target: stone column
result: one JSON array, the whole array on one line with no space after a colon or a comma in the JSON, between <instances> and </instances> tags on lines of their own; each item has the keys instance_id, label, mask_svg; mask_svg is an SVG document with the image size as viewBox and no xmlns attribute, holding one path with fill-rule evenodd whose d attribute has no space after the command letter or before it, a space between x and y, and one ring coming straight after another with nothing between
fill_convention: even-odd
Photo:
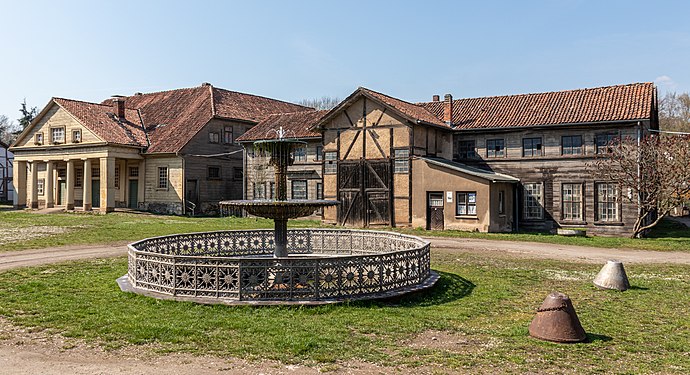
<instances>
[{"instance_id":1,"label":"stone column","mask_svg":"<svg viewBox=\"0 0 690 375\"><path fill-rule=\"evenodd\" d=\"M38 161L31 161L31 186L30 190L31 194L30 193L31 201L31 208L38 209L38 191L37 187L38 181Z\"/></svg>"},{"instance_id":2,"label":"stone column","mask_svg":"<svg viewBox=\"0 0 690 375\"><path fill-rule=\"evenodd\" d=\"M54 171L54 162L46 160L46 173L44 191L45 198L46 204L46 208L54 208Z\"/></svg>"},{"instance_id":3,"label":"stone column","mask_svg":"<svg viewBox=\"0 0 690 375\"><path fill-rule=\"evenodd\" d=\"M67 180L66 193L66 210L74 210L74 193L75 171L74 160L67 160L67 171L66 176Z\"/></svg>"},{"instance_id":4,"label":"stone column","mask_svg":"<svg viewBox=\"0 0 690 375\"><path fill-rule=\"evenodd\" d=\"M100 160L100 212L105 213L114 211L115 201L114 175L115 163L115 157L102 157Z\"/></svg>"},{"instance_id":5,"label":"stone column","mask_svg":"<svg viewBox=\"0 0 690 375\"><path fill-rule=\"evenodd\" d=\"M83 208L86 212L92 210L92 168L90 159L85 159L83 169L83 180L82 184L83 188Z\"/></svg>"},{"instance_id":6,"label":"stone column","mask_svg":"<svg viewBox=\"0 0 690 375\"><path fill-rule=\"evenodd\" d=\"M14 192L13 203L14 208L25 208L27 203L27 161L15 161L13 171L13 179L12 183Z\"/></svg>"}]
</instances>

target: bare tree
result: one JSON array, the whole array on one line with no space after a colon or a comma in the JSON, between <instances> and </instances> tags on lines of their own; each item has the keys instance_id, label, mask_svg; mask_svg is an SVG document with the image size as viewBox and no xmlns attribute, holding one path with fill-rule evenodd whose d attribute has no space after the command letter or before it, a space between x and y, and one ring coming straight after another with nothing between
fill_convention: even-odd
<instances>
[{"instance_id":1,"label":"bare tree","mask_svg":"<svg viewBox=\"0 0 690 375\"><path fill-rule=\"evenodd\" d=\"M685 93L667 92L659 101L659 118L660 128L665 131L690 132L690 96L687 92Z\"/></svg>"},{"instance_id":2,"label":"bare tree","mask_svg":"<svg viewBox=\"0 0 690 375\"><path fill-rule=\"evenodd\" d=\"M309 107L314 108L318 110L329 110L337 106L341 101L341 99L337 97L331 97L323 96L325 97L310 99L303 99L297 102L298 104Z\"/></svg>"},{"instance_id":3,"label":"bare tree","mask_svg":"<svg viewBox=\"0 0 690 375\"><path fill-rule=\"evenodd\" d=\"M8 117L4 115L0 115L0 141L1 141L7 144L11 144L16 138L18 134L18 129L15 123L12 122Z\"/></svg>"},{"instance_id":4,"label":"bare tree","mask_svg":"<svg viewBox=\"0 0 690 375\"><path fill-rule=\"evenodd\" d=\"M690 192L690 137L685 135L649 135L639 140L628 138L610 143L607 154L599 154L589 166L591 171L596 178L617 183L619 189L618 194L636 206L638 214L633 230L633 238L642 236L647 230L655 226L675 208L682 204Z\"/></svg>"}]
</instances>

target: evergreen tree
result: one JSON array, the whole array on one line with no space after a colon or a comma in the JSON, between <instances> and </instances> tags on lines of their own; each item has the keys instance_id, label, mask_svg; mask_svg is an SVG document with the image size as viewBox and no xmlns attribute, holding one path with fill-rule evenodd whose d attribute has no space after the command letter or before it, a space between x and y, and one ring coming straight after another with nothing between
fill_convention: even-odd
<instances>
[{"instance_id":1,"label":"evergreen tree","mask_svg":"<svg viewBox=\"0 0 690 375\"><path fill-rule=\"evenodd\" d=\"M37 115L38 113L37 107L31 107L31 109L28 109L25 97L24 100L21 104L20 112L22 115L22 117L18 119L19 124L21 129L25 129Z\"/></svg>"}]
</instances>

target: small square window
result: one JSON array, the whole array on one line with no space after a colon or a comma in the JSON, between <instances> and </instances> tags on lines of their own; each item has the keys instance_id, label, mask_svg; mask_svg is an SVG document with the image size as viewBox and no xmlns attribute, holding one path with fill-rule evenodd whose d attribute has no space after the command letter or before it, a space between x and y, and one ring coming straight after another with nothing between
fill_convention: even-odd
<instances>
[{"instance_id":1,"label":"small square window","mask_svg":"<svg viewBox=\"0 0 690 375\"><path fill-rule=\"evenodd\" d=\"M299 148L295 148L293 154L295 163L296 162L305 162L307 159L307 155L306 148L304 147L297 147Z\"/></svg>"},{"instance_id":2,"label":"small square window","mask_svg":"<svg viewBox=\"0 0 690 375\"><path fill-rule=\"evenodd\" d=\"M45 142L44 141L43 133L41 132L35 134L34 143L37 145L41 145Z\"/></svg>"},{"instance_id":3,"label":"small square window","mask_svg":"<svg viewBox=\"0 0 690 375\"><path fill-rule=\"evenodd\" d=\"M57 128L51 128L51 142L54 144L60 144L65 142L65 128L61 127Z\"/></svg>"},{"instance_id":4,"label":"small square window","mask_svg":"<svg viewBox=\"0 0 690 375\"><path fill-rule=\"evenodd\" d=\"M138 177L139 175L139 168L137 167L130 167L129 170L129 176L132 177Z\"/></svg>"},{"instance_id":5,"label":"small square window","mask_svg":"<svg viewBox=\"0 0 690 375\"><path fill-rule=\"evenodd\" d=\"M72 142L75 143L80 143L82 140L82 135L81 130L73 130L72 133Z\"/></svg>"},{"instance_id":6,"label":"small square window","mask_svg":"<svg viewBox=\"0 0 690 375\"><path fill-rule=\"evenodd\" d=\"M239 167L234 167L233 170L233 180L238 181L244 180L243 179L243 169Z\"/></svg>"},{"instance_id":7,"label":"small square window","mask_svg":"<svg viewBox=\"0 0 690 375\"><path fill-rule=\"evenodd\" d=\"M212 143L219 143L220 138L220 134L216 132L209 132L209 142Z\"/></svg>"},{"instance_id":8,"label":"small square window","mask_svg":"<svg viewBox=\"0 0 690 375\"><path fill-rule=\"evenodd\" d=\"M523 157L535 157L543 155L542 138L540 137L533 138L523 138Z\"/></svg>"},{"instance_id":9,"label":"small square window","mask_svg":"<svg viewBox=\"0 0 690 375\"><path fill-rule=\"evenodd\" d=\"M217 166L209 166L208 169L208 178L211 179L221 179L221 167Z\"/></svg>"},{"instance_id":10,"label":"small square window","mask_svg":"<svg viewBox=\"0 0 690 375\"><path fill-rule=\"evenodd\" d=\"M307 190L307 181L305 180L293 180L291 185L292 187L292 199L308 199Z\"/></svg>"},{"instance_id":11,"label":"small square window","mask_svg":"<svg viewBox=\"0 0 690 375\"><path fill-rule=\"evenodd\" d=\"M503 139L491 139L486 141L487 158L501 158L505 156L505 144Z\"/></svg>"},{"instance_id":12,"label":"small square window","mask_svg":"<svg viewBox=\"0 0 690 375\"><path fill-rule=\"evenodd\" d=\"M476 192L456 192L456 216L477 216L476 205Z\"/></svg>"}]
</instances>

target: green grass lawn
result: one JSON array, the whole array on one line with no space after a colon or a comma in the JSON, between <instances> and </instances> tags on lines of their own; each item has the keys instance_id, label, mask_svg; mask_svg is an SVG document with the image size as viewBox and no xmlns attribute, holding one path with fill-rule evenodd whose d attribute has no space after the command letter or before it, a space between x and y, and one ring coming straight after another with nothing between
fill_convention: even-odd
<instances>
[{"instance_id":1,"label":"green grass lawn","mask_svg":"<svg viewBox=\"0 0 690 375\"><path fill-rule=\"evenodd\" d=\"M273 222L267 219L253 218L222 218L204 217L194 218L175 216L123 213L111 213L107 215L76 213L38 214L21 211L0 210L0 236L4 230L13 228L50 227L62 228L65 232L60 234L27 239L23 238L4 243L0 240L0 251L84 244L104 244L122 241L133 241L149 237L159 236L178 233L187 233L219 230L273 228ZM307 227L318 226L320 222L313 220L293 220L288 223L293 227Z\"/></svg>"},{"instance_id":2,"label":"green grass lawn","mask_svg":"<svg viewBox=\"0 0 690 375\"><path fill-rule=\"evenodd\" d=\"M386 302L365 302L315 307L232 307L157 300L120 291L115 280L127 270L125 258L80 262L0 272L0 315L17 325L41 329L109 347L151 344L144 347L161 352L207 353L253 359L274 359L287 363L320 364L332 369L340 362L355 359L385 365L425 366L464 370L470 372L525 372L538 373L572 371L583 373L690 373L690 267L673 265L629 265L627 269L633 289L623 292L597 290L591 282L600 266L564 262L515 259L500 255L434 252L432 266L443 275L438 285L426 293ZM547 294L555 290L562 291L571 297L590 342L577 344L555 344L529 338L526 330L536 310ZM420 335L452 338L445 346L426 345L417 341Z\"/></svg>"},{"instance_id":3,"label":"green grass lawn","mask_svg":"<svg viewBox=\"0 0 690 375\"><path fill-rule=\"evenodd\" d=\"M525 241L606 248L623 248L662 251L690 251L690 228L680 223L669 220L662 220L651 232L647 238L637 239L614 237L598 237L594 236L584 237L567 237L544 233L482 233L453 230L431 231L418 228L396 228L395 230L403 233L421 236L428 236L489 239L494 240Z\"/></svg>"},{"instance_id":4,"label":"green grass lawn","mask_svg":"<svg viewBox=\"0 0 690 375\"><path fill-rule=\"evenodd\" d=\"M204 217L194 218L145 214L113 213L106 215L76 213L38 214L21 211L0 210L0 237L4 230L22 228L58 227L66 232L37 238L21 237L8 242L0 240L0 251L82 244L101 244L122 241L133 241L149 237L178 233L183 233L235 229L272 228L273 224L271 220L255 218L222 218ZM542 233L483 233L449 230L435 231L407 228L399 228L391 229L404 233L422 236L431 236L490 239L497 240L528 241L609 248L623 248L666 251L690 251L690 229L678 223L664 220L654 229L648 238L640 239L605 237L566 237ZM316 220L293 220L288 223L292 227L310 227L319 226L320 222Z\"/></svg>"}]
</instances>

